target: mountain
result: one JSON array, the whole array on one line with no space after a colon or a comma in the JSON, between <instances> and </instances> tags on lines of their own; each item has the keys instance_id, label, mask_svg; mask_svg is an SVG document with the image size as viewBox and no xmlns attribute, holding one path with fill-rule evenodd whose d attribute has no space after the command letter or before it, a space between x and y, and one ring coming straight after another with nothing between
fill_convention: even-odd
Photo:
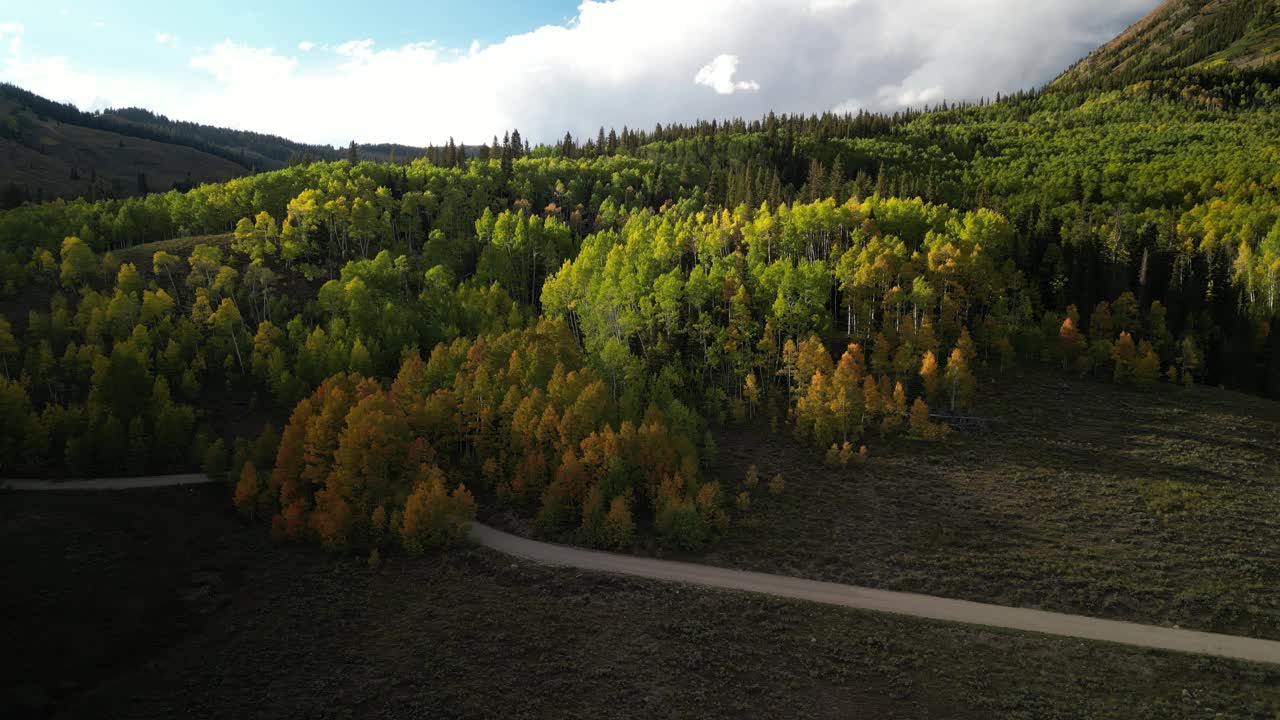
<instances>
[{"instance_id":1,"label":"mountain","mask_svg":"<svg viewBox=\"0 0 1280 720\"><path fill-rule=\"evenodd\" d=\"M107 122L119 132L143 131L153 136L157 135L173 143L201 147L258 170L278 169L300 158L319 160L338 160L345 153L327 145L303 144L278 136L248 131L236 130L171 119L145 109L131 108L106 110L96 115L96 119Z\"/></svg>"},{"instance_id":2,"label":"mountain","mask_svg":"<svg viewBox=\"0 0 1280 720\"><path fill-rule=\"evenodd\" d=\"M69 121L73 119L67 112L47 112L37 103L28 102L8 86L3 86L0 96L0 207L12 207L28 200L83 197L94 199L129 196L147 191L157 191L209 182L223 181L250 173L252 169L230 159L196 147L131 135Z\"/></svg>"},{"instance_id":3,"label":"mountain","mask_svg":"<svg viewBox=\"0 0 1280 720\"><path fill-rule=\"evenodd\" d=\"M24 201L82 197L90 199L121 197L226 180L257 172L279 169L296 162L339 160L348 157L348 149L295 142L279 136L179 121L139 108L114 109L91 113L40 96L13 85L0 83L0 208L16 206ZM359 158L376 161L407 160L422 156L427 150L402 144L357 145Z\"/></svg>"},{"instance_id":4,"label":"mountain","mask_svg":"<svg viewBox=\"0 0 1280 720\"><path fill-rule=\"evenodd\" d=\"M1163 4L1115 38L1070 68L1053 83L1060 87L1117 87L1140 81L1224 68L1251 71L1273 71L1280 60L1280 4L1273 0L1167 0Z\"/></svg>"}]
</instances>

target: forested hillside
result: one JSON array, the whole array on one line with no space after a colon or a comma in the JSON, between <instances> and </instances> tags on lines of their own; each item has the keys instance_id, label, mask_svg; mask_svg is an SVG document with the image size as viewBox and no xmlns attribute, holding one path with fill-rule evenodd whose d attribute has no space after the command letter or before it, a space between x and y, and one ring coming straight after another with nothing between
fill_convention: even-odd
<instances>
[{"instance_id":1,"label":"forested hillside","mask_svg":"<svg viewBox=\"0 0 1280 720\"><path fill-rule=\"evenodd\" d=\"M173 144L150 137L131 136L89 125L71 123L58 119L58 115L41 113L9 93L0 95L0 208L14 207L25 202L81 197L91 200L114 197L126 197L152 191L187 188L206 182L220 182L248 173L249 169L232 158L187 145Z\"/></svg>"},{"instance_id":2,"label":"forested hillside","mask_svg":"<svg viewBox=\"0 0 1280 720\"><path fill-rule=\"evenodd\" d=\"M1280 7L1272 0L1167 0L1141 21L1064 73L1054 84L1068 86L1113 87L1122 86L1141 80L1183 75L1189 70L1246 70L1269 69L1280 59Z\"/></svg>"},{"instance_id":3,"label":"forested hillside","mask_svg":"<svg viewBox=\"0 0 1280 720\"><path fill-rule=\"evenodd\" d=\"M444 153L445 148L426 149L394 144L353 145L343 149L322 145L297 143L278 136L178 121L135 107L91 113L35 95L16 86L0 83L0 208L14 207L24 202L83 197L90 200L126 197L171 189L187 189L203 183L218 182L255 172L274 170L299 162L331 161L354 156L377 161L407 161L424 155Z\"/></svg>"},{"instance_id":4,"label":"forested hillside","mask_svg":"<svg viewBox=\"0 0 1280 720\"><path fill-rule=\"evenodd\" d=\"M546 534L602 547L626 547L639 535L686 551L713 542L748 510L754 493L786 491L782 474L731 489L711 472L717 452L712 428L756 422L796 436L833 465L861 464L890 435L942 441L979 394L1016 365L1035 364L1159 393L1172 384L1209 383L1280 397L1280 202L1278 92L1264 74L1219 70L1211 83L1193 70L1110 89L1051 89L985 103L894 115L794 116L616 130L531 148L515 133L476 149L449 144L407 164L352 159L297 164L278 171L144 197L26 205L0 214L0 358L0 472L90 474L203 468L232 476L237 507L288 535L361 551L396 543L414 553L450 541L474 513L502 513Z\"/></svg>"}]
</instances>

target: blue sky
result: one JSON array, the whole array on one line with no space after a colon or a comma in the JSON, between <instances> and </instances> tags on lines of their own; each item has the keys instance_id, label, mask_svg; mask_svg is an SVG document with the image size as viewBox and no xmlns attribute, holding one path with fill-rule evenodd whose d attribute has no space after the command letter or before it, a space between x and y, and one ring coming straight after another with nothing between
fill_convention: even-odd
<instances>
[{"instance_id":1,"label":"blue sky","mask_svg":"<svg viewBox=\"0 0 1280 720\"><path fill-rule=\"evenodd\" d=\"M293 49L303 42L334 46L356 38L375 38L379 44L396 45L433 40L447 47L467 49L474 40L487 45L547 24L566 24L577 14L576 0L468 0L462 2L443 0L383 0L367 4L335 0L296 2L221 0L217 2L150 2L59 0L15 4L10 11L0 10L0 21L22 22L30 51L81 58L106 71L164 73L174 70L175 49L209 47L230 38L259 48ZM171 37L178 48L155 42L158 33Z\"/></svg>"},{"instance_id":2,"label":"blue sky","mask_svg":"<svg viewBox=\"0 0 1280 720\"><path fill-rule=\"evenodd\" d=\"M784 112L891 110L940 102L971 99L1038 86L1156 6L1159 0L570 0L357 3L320 0L305 3L232 0L202 3L43 0L0 8L0 80L85 108L140 106L183 120L274 133L303 141L331 143L393 141L421 145L455 139L477 144L514 127L536 142L594 134L599 127L651 127L655 124Z\"/></svg>"}]
</instances>

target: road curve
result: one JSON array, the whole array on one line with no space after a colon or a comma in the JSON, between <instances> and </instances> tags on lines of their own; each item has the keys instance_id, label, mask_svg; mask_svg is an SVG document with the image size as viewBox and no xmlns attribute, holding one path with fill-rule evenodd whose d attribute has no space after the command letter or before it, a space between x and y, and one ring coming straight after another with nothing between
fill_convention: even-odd
<instances>
[{"instance_id":1,"label":"road curve","mask_svg":"<svg viewBox=\"0 0 1280 720\"><path fill-rule=\"evenodd\" d=\"M0 479L0 488L21 491L69 491L92 490L121 490L203 484L215 482L204 474L181 474L175 475L148 476L125 478L104 478L100 479L59 481L19 479Z\"/></svg>"},{"instance_id":2,"label":"road curve","mask_svg":"<svg viewBox=\"0 0 1280 720\"><path fill-rule=\"evenodd\" d=\"M1259 639L1145 625L1133 623L868 588L696 564L599 552L529 540L474 522L470 535L477 543L503 553L539 563L723 589L749 592L832 605L945 621L994 627L1148 648L1214 656L1263 663L1280 664L1280 641Z\"/></svg>"},{"instance_id":3,"label":"road curve","mask_svg":"<svg viewBox=\"0 0 1280 720\"><path fill-rule=\"evenodd\" d=\"M749 592L851 608L1074 638L1280 665L1280 641L1267 640L1155 626L876 589L681 562L599 552L536 541L506 533L479 523L473 523L470 534L475 542L499 552L538 563L729 590ZM213 483L203 473L58 482L35 480L0 480L0 488L24 491L120 490Z\"/></svg>"}]
</instances>

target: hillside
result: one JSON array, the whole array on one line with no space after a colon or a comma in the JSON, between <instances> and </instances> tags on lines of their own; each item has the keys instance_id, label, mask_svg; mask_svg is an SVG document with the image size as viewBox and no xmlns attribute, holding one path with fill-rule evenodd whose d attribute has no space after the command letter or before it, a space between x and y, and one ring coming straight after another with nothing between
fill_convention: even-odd
<instances>
[{"instance_id":1,"label":"hillside","mask_svg":"<svg viewBox=\"0 0 1280 720\"><path fill-rule=\"evenodd\" d=\"M1053 83L1058 86L1112 86L1192 71L1201 71L1225 67L1242 70L1256 70L1269 67L1280 61L1280 9L1274 0L1167 0L1147 16L1065 72Z\"/></svg>"},{"instance_id":2,"label":"hillside","mask_svg":"<svg viewBox=\"0 0 1280 720\"><path fill-rule=\"evenodd\" d=\"M11 207L27 200L51 199L57 197L84 197L91 199L131 196L142 191L161 191L209 182L219 182L250 173L249 169L235 162L192 147L146 139L64 122L38 113L8 94L0 94L0 207Z\"/></svg>"},{"instance_id":3,"label":"hillside","mask_svg":"<svg viewBox=\"0 0 1280 720\"><path fill-rule=\"evenodd\" d=\"M0 83L0 208L13 207L25 201L83 197L91 200L123 197L226 180L253 173L280 169L295 162L334 161L349 157L347 148L300 143L279 136L180 121L140 108L126 108L87 113L8 84ZM359 159L379 162L412 160L434 150L398 144L356 144Z\"/></svg>"},{"instance_id":4,"label":"hillside","mask_svg":"<svg viewBox=\"0 0 1280 720\"><path fill-rule=\"evenodd\" d=\"M519 535L610 552L1165 626L1280 640L1280 446L1280 77L1269 64L1277 15L1271 2L1171 2L1066 73L1054 89L892 114L778 115L617 130L530 148L515 129L486 146L321 148L322 161L280 139L173 121L140 109L90 115L10 88L0 130L22 164L35 183L92 176L96 202L27 203L0 212L0 478L76 479L200 472L217 481L201 488L103 495L0 493L0 535L15 590L0 597L15 649L0 669L0 716L48 717L458 717L849 716L853 707L876 717L1280 717L1279 669L941 623L928 623L522 564L466 545L474 519ZM176 183L223 171L240 176L186 190L108 199Z\"/></svg>"}]
</instances>

